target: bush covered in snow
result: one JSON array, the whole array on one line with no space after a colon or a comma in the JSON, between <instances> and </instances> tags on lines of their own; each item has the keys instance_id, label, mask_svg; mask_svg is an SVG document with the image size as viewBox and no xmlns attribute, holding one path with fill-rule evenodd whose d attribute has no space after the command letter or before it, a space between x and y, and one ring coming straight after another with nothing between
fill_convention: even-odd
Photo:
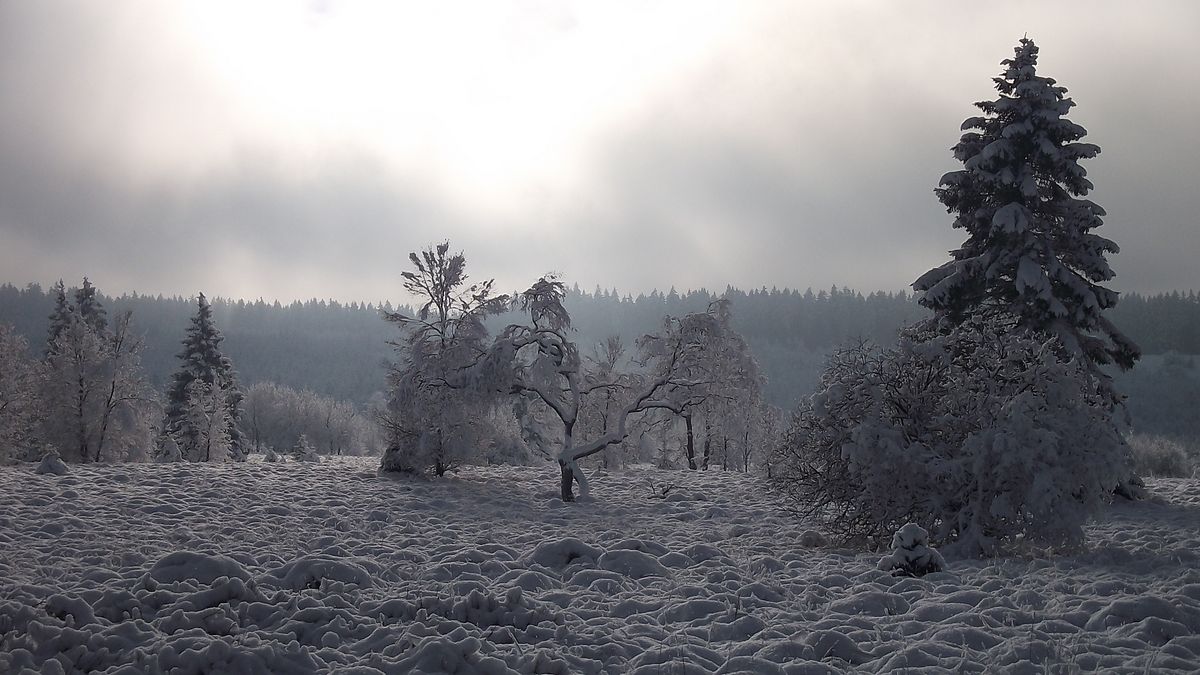
<instances>
[{"instance_id":1,"label":"bush covered in snow","mask_svg":"<svg viewBox=\"0 0 1200 675\"><path fill-rule=\"evenodd\" d=\"M178 462L183 461L182 454L178 444L172 436L168 435L164 435L160 440L158 448L155 456L155 460L161 463Z\"/></svg>"},{"instance_id":2,"label":"bush covered in snow","mask_svg":"<svg viewBox=\"0 0 1200 675\"><path fill-rule=\"evenodd\" d=\"M1197 464L1184 446L1170 437L1144 434L1131 434L1127 440L1132 450L1138 475L1186 478L1193 476L1197 469Z\"/></svg>"},{"instance_id":3,"label":"bush covered in snow","mask_svg":"<svg viewBox=\"0 0 1200 675\"><path fill-rule=\"evenodd\" d=\"M1058 548L1082 542L1082 524L1101 507L1131 463L1130 450L1112 423L1100 387L1077 360L1065 361L1055 341L1029 332L1013 332L1011 322L975 318L944 333L928 322L906 332L895 347L881 350L862 345L842 349L832 356L818 392L800 405L784 441L775 483L804 511L822 518L828 530L846 538L868 537L878 543L902 525L911 521L929 526L934 542L954 542L963 554L992 554L1018 539Z\"/></svg>"},{"instance_id":4,"label":"bush covered in snow","mask_svg":"<svg viewBox=\"0 0 1200 675\"><path fill-rule=\"evenodd\" d=\"M69 470L56 449L50 448L43 457L34 472L40 474L66 475Z\"/></svg>"},{"instance_id":5,"label":"bush covered in snow","mask_svg":"<svg viewBox=\"0 0 1200 675\"><path fill-rule=\"evenodd\" d=\"M937 550L929 546L927 530L914 523L907 523L894 533L892 540L893 551L881 559L878 565L879 569L891 572L893 576L923 576L930 573L944 571L946 567L945 560Z\"/></svg>"},{"instance_id":6,"label":"bush covered in snow","mask_svg":"<svg viewBox=\"0 0 1200 675\"><path fill-rule=\"evenodd\" d=\"M301 434L292 448L290 453L295 461L304 462L320 462L321 458L317 451L308 440L306 436Z\"/></svg>"}]
</instances>

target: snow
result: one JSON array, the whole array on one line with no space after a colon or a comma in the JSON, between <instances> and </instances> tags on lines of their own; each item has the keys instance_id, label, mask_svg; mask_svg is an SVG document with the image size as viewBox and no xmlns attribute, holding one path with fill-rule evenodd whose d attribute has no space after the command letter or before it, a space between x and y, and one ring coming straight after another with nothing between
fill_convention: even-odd
<instances>
[{"instance_id":1,"label":"snow","mask_svg":"<svg viewBox=\"0 0 1200 675\"><path fill-rule=\"evenodd\" d=\"M720 472L666 471L641 467L595 477L591 500L552 506L558 467L466 467L453 479L377 477L374 459L332 458L321 463L75 465L67 475L38 475L32 465L0 468L0 672L438 673L698 673L949 672L1072 672L1108 669L1137 672L1198 672L1200 666L1200 480L1154 479L1150 501L1116 504L1087 529L1090 549L1074 555L947 561L946 570L913 578L878 569L879 553L833 547L823 534L780 509L759 478ZM651 499L644 488L647 480L676 485L684 500Z\"/></svg>"},{"instance_id":2,"label":"snow","mask_svg":"<svg viewBox=\"0 0 1200 675\"><path fill-rule=\"evenodd\" d=\"M60 476L68 474L68 469L65 463L56 451L51 451L45 454L35 470L36 474L43 475L47 474Z\"/></svg>"},{"instance_id":3,"label":"snow","mask_svg":"<svg viewBox=\"0 0 1200 675\"><path fill-rule=\"evenodd\" d=\"M911 576L923 576L929 573L945 571L946 565L943 556L935 549L929 546L928 532L917 524L910 522L898 529L892 540L893 552L880 560L878 568L896 575Z\"/></svg>"}]
</instances>

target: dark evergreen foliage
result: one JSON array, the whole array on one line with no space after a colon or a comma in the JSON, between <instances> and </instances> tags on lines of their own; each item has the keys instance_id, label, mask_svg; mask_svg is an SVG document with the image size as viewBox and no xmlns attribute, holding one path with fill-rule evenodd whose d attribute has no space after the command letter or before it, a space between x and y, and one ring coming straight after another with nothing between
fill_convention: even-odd
<instances>
[{"instance_id":1,"label":"dark evergreen foliage","mask_svg":"<svg viewBox=\"0 0 1200 675\"><path fill-rule=\"evenodd\" d=\"M229 416L230 455L237 462L245 459L246 450L243 436L238 426L244 394L238 387L237 376L231 359L223 354L221 349L222 335L213 322L212 309L202 292L197 300L198 308L183 342L184 350L177 355L182 363L174 375L168 392L165 413L164 432L175 438L185 458L196 459L190 450L197 444L200 432L194 428L188 414L190 386L198 380L209 386L216 384L224 394Z\"/></svg>"},{"instance_id":2,"label":"dark evergreen foliage","mask_svg":"<svg viewBox=\"0 0 1200 675\"><path fill-rule=\"evenodd\" d=\"M75 289L75 310L83 321L89 325L96 333L103 334L107 329L107 318L106 313L97 296L97 290L90 282L88 278L84 277L81 287Z\"/></svg>"},{"instance_id":3,"label":"dark evergreen foliage","mask_svg":"<svg viewBox=\"0 0 1200 675\"><path fill-rule=\"evenodd\" d=\"M60 279L53 288L52 292L54 299L54 308L49 317L49 326L47 332L47 341L45 351L47 357L53 356L57 348L58 339L71 324L72 316L72 308L66 297L64 282Z\"/></svg>"},{"instance_id":4,"label":"dark evergreen foliage","mask_svg":"<svg viewBox=\"0 0 1200 675\"><path fill-rule=\"evenodd\" d=\"M1087 131L1064 116L1074 104L1062 86L1036 72L1038 49L1032 40L1022 39L995 83L999 97L975 104L985 115L967 119L962 126L966 131L952 151L965 168L943 175L935 194L955 217L953 227L966 230L969 236L960 249L951 252L952 260L922 275L912 286L922 294L919 302L956 325L976 314L998 311L1017 317L1019 327L1057 336L1068 350L1083 357L1090 365L1115 363L1129 369L1141 354L1136 344L1121 333L1103 312L1115 306L1119 294L1099 284L1114 278L1105 254L1118 252L1117 244L1091 232L1103 224L1104 209L1083 197L1093 187L1079 161L1097 156L1100 147L1080 141Z\"/></svg>"}]
</instances>

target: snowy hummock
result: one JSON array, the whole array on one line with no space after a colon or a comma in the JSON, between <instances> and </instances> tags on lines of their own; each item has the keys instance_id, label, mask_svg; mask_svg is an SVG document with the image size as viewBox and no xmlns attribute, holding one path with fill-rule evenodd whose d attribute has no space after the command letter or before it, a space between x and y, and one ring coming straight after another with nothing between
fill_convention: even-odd
<instances>
[{"instance_id":1,"label":"snowy hummock","mask_svg":"<svg viewBox=\"0 0 1200 675\"><path fill-rule=\"evenodd\" d=\"M911 576L920 577L930 573L945 571L946 563L939 551L929 546L929 536L926 530L915 523L910 522L901 527L892 538L893 551L881 559L878 565L878 569L891 572L895 576Z\"/></svg>"},{"instance_id":2,"label":"snowy hummock","mask_svg":"<svg viewBox=\"0 0 1200 675\"><path fill-rule=\"evenodd\" d=\"M56 451L50 451L45 454L34 472L40 475L48 474L61 476L68 474L68 469L65 463Z\"/></svg>"},{"instance_id":3,"label":"snowy hummock","mask_svg":"<svg viewBox=\"0 0 1200 675\"><path fill-rule=\"evenodd\" d=\"M1200 480L1153 480L1154 501L1116 504L1088 532L1091 550L1074 556L948 561L948 570L910 579L877 569L880 553L832 548L814 528L780 510L760 479L735 474L639 469L596 474L590 499L567 505L557 499L557 468L465 468L453 479L378 476L375 459L334 458L322 463L78 465L67 476L37 476L30 465L0 468L0 672L258 672L685 673L932 672L1075 672L1109 668L1130 672L1197 672L1200 666ZM650 499L647 482L670 483L689 499Z\"/></svg>"}]
</instances>

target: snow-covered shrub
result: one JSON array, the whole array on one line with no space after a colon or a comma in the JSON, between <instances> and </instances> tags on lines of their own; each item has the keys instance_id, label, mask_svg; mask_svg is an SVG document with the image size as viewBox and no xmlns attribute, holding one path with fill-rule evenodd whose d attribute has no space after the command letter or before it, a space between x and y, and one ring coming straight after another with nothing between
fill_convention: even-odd
<instances>
[{"instance_id":1,"label":"snow-covered shrub","mask_svg":"<svg viewBox=\"0 0 1200 675\"><path fill-rule=\"evenodd\" d=\"M290 453L295 461L304 462L321 462L321 457L303 433L297 440Z\"/></svg>"},{"instance_id":2,"label":"snow-covered shrub","mask_svg":"<svg viewBox=\"0 0 1200 675\"><path fill-rule=\"evenodd\" d=\"M862 344L840 350L832 356L818 392L800 404L784 441L775 482L801 510L821 518L829 531L848 539L864 537L878 542L907 522L925 523L936 542L955 543L963 554L992 554L1018 539L1058 548L1082 542L1084 522L1102 506L1132 461L1128 447L1113 425L1101 388L1077 360L1064 360L1056 340L1012 329L1011 322L976 318L943 333L930 322L905 332L896 346L882 351Z\"/></svg>"},{"instance_id":3,"label":"snow-covered shrub","mask_svg":"<svg viewBox=\"0 0 1200 675\"><path fill-rule=\"evenodd\" d=\"M892 540L893 551L881 559L878 565L878 569L891 572L893 576L923 576L930 573L944 571L946 567L945 560L937 550L929 546L927 530L914 523L907 523L894 533Z\"/></svg>"},{"instance_id":4,"label":"snow-covered shrub","mask_svg":"<svg viewBox=\"0 0 1200 675\"><path fill-rule=\"evenodd\" d=\"M38 474L43 474L64 475L68 473L68 469L56 449L51 447L46 452L35 471Z\"/></svg>"},{"instance_id":5,"label":"snow-covered shrub","mask_svg":"<svg viewBox=\"0 0 1200 675\"><path fill-rule=\"evenodd\" d=\"M1184 478L1193 476L1196 467L1184 446L1174 439L1163 436L1143 434L1131 434L1127 440L1132 449L1137 473L1141 475Z\"/></svg>"},{"instance_id":6,"label":"snow-covered shrub","mask_svg":"<svg viewBox=\"0 0 1200 675\"><path fill-rule=\"evenodd\" d=\"M178 462L183 461L182 453L177 442L171 435L164 435L160 442L155 458L157 462L163 463Z\"/></svg>"},{"instance_id":7,"label":"snow-covered shrub","mask_svg":"<svg viewBox=\"0 0 1200 675\"><path fill-rule=\"evenodd\" d=\"M273 447L267 447L264 456L264 462L271 463L276 463L285 461L284 457L276 453Z\"/></svg>"},{"instance_id":8,"label":"snow-covered shrub","mask_svg":"<svg viewBox=\"0 0 1200 675\"><path fill-rule=\"evenodd\" d=\"M478 463L484 456L483 449L489 447L494 437L492 426L485 416L464 414L454 425L441 428L430 428L405 435L397 434L391 445L386 449L381 460L380 471L384 473L393 472L440 476L465 464Z\"/></svg>"}]
</instances>

